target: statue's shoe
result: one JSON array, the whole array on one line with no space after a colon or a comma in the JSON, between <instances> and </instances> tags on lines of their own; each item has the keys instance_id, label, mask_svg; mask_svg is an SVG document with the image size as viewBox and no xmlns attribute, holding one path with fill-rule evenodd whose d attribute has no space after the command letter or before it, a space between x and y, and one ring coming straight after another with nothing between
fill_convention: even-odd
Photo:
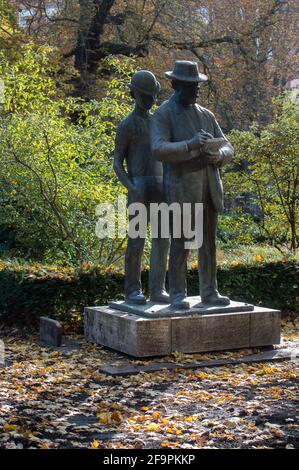
<instances>
[{"instance_id":1,"label":"statue's shoe","mask_svg":"<svg viewBox=\"0 0 299 470\"><path fill-rule=\"evenodd\" d=\"M170 302L170 298L168 293L164 290L162 290L162 291L151 294L150 299L153 302L160 303L164 303L169 304Z\"/></svg>"},{"instance_id":2,"label":"statue's shoe","mask_svg":"<svg viewBox=\"0 0 299 470\"><path fill-rule=\"evenodd\" d=\"M176 309L188 309L190 308L190 304L187 300L187 298L183 295L178 295L172 300L171 304L171 308Z\"/></svg>"},{"instance_id":3,"label":"statue's shoe","mask_svg":"<svg viewBox=\"0 0 299 470\"><path fill-rule=\"evenodd\" d=\"M127 303L136 304L146 304L146 299L144 295L143 295L141 291L136 291L132 292L128 295L127 295L125 300Z\"/></svg>"},{"instance_id":4,"label":"statue's shoe","mask_svg":"<svg viewBox=\"0 0 299 470\"><path fill-rule=\"evenodd\" d=\"M228 297L220 295L218 292L216 292L206 297L201 297L202 303L206 303L219 306L225 306L230 304L230 300Z\"/></svg>"}]
</instances>

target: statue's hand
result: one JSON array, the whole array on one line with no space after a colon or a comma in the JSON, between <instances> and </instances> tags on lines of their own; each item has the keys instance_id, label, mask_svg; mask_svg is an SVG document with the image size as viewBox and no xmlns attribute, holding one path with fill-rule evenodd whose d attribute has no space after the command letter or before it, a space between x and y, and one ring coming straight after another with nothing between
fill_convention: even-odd
<instances>
[{"instance_id":1,"label":"statue's hand","mask_svg":"<svg viewBox=\"0 0 299 470\"><path fill-rule=\"evenodd\" d=\"M203 130L201 131L207 138L208 139L214 139L214 136L208 132Z\"/></svg>"},{"instance_id":2,"label":"statue's hand","mask_svg":"<svg viewBox=\"0 0 299 470\"><path fill-rule=\"evenodd\" d=\"M195 150L200 150L205 143L208 139L212 138L211 134L207 133L207 132L203 130L196 134L195 134L193 138L187 141L188 150L190 151Z\"/></svg>"},{"instance_id":3,"label":"statue's hand","mask_svg":"<svg viewBox=\"0 0 299 470\"><path fill-rule=\"evenodd\" d=\"M221 149L216 152L206 152L206 159L208 163L213 165L217 167L220 167L222 164L223 160L223 156Z\"/></svg>"}]
</instances>

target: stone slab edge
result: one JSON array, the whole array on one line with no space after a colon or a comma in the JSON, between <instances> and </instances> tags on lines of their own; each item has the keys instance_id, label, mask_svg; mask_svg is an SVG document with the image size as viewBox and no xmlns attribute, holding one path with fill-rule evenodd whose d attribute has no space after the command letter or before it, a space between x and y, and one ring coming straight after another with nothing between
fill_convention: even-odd
<instances>
[{"instance_id":1,"label":"stone slab edge","mask_svg":"<svg viewBox=\"0 0 299 470\"><path fill-rule=\"evenodd\" d=\"M273 362L279 362L289 360L294 360L299 357L299 347L295 348L290 348L264 352L257 354L250 355L235 359L223 359L208 361L203 361L184 364L176 363L168 363L166 362L154 363L143 366L131 366L133 365L117 366L108 365L100 368L99 371L108 375L117 376L135 375L141 373L146 373L162 371L166 369L168 370L183 369L188 369L209 368L230 365L250 364L254 363Z\"/></svg>"}]
</instances>

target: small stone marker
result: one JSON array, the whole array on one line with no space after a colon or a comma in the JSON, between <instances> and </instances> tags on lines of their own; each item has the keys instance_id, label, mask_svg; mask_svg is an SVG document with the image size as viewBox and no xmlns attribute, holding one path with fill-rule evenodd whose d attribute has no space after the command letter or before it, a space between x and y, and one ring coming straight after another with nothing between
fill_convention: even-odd
<instances>
[{"instance_id":1,"label":"small stone marker","mask_svg":"<svg viewBox=\"0 0 299 470\"><path fill-rule=\"evenodd\" d=\"M62 333L63 331L60 322L55 320L48 317L40 317L40 323L39 338L40 342L47 345L52 346L60 347L62 343Z\"/></svg>"}]
</instances>

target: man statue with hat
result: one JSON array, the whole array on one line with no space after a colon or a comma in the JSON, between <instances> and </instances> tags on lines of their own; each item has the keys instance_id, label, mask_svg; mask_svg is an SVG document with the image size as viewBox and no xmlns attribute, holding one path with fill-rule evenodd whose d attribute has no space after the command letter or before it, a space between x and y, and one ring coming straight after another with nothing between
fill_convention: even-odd
<instances>
[{"instance_id":1,"label":"man statue with hat","mask_svg":"<svg viewBox=\"0 0 299 470\"><path fill-rule=\"evenodd\" d=\"M114 162L114 169L119 179L128 191L128 204L141 203L145 206L147 218L146 223L150 223L150 203L163 203L163 164L153 157L151 150L151 126L152 116L150 110L154 103L161 88L155 76L149 71L141 70L134 74L130 82L131 95L135 100L135 108L118 126L116 136ZM145 242L145 238L140 235L136 238L130 237L130 227L125 257L125 297L127 302L135 304L146 304L146 299L142 292L141 285L141 261ZM169 239L159 236L152 239L149 283L150 299L158 303L169 303L169 296L165 289L165 278L168 252L169 248ZM133 217L129 213L129 228Z\"/></svg>"},{"instance_id":2,"label":"man statue with hat","mask_svg":"<svg viewBox=\"0 0 299 470\"><path fill-rule=\"evenodd\" d=\"M164 163L164 183L166 200L168 204L203 203L203 242L199 250L199 277L201 302L213 305L227 305L231 302L228 297L220 295L217 288L216 269L216 233L218 213L223 209L223 188L219 170L222 166L231 161L233 154L233 148L224 135L212 112L196 103L199 86L207 80L206 75L199 73L197 62L185 61L176 61L174 70L165 74L167 78L171 80L174 94L157 109L153 116L152 135L152 149L154 157L159 161ZM189 308L189 304L186 298L186 279L188 250L184 233L180 238L176 238L172 226L169 268L169 291L172 308ZM220 148L212 152L208 150L207 142L216 138L224 139Z\"/></svg>"}]
</instances>

